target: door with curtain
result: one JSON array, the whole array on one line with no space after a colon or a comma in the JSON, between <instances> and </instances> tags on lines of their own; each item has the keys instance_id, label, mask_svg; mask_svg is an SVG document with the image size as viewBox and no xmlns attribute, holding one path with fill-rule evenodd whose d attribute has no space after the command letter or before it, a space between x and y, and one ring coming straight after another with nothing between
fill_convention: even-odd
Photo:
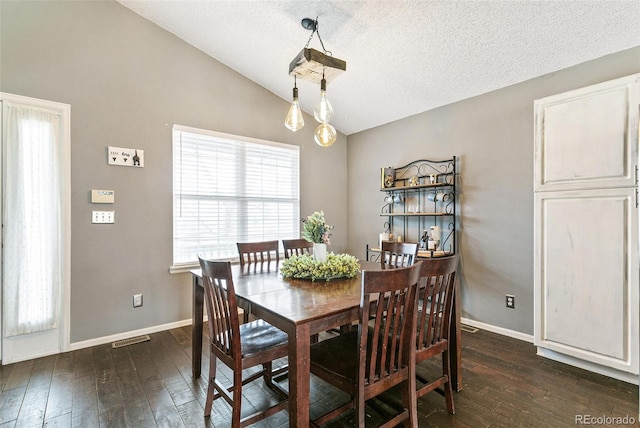
<instances>
[{"instance_id":1,"label":"door with curtain","mask_svg":"<svg viewBox=\"0 0 640 428\"><path fill-rule=\"evenodd\" d=\"M2 196L0 205L2 213L2 292L1 296L2 308L2 365L69 350L70 222L70 145L69 126L70 106L63 104L8 94L0 93L0 103L2 107L2 160L1 169Z\"/></svg>"}]
</instances>

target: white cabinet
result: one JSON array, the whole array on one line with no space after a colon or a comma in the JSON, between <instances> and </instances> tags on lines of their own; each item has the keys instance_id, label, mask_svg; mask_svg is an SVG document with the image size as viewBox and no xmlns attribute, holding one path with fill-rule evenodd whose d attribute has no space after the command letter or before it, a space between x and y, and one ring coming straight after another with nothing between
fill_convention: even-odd
<instances>
[{"instance_id":1,"label":"white cabinet","mask_svg":"<svg viewBox=\"0 0 640 428\"><path fill-rule=\"evenodd\" d=\"M632 187L636 185L637 148L638 140L638 74L535 101L535 165L534 192L542 191L620 187Z\"/></svg>"},{"instance_id":2,"label":"white cabinet","mask_svg":"<svg viewBox=\"0 0 640 428\"><path fill-rule=\"evenodd\" d=\"M639 319L638 205L637 184L638 144L639 74L535 101L535 106L534 261L534 340L540 354L550 356L550 351L588 363L581 366L605 373L600 367L638 375Z\"/></svg>"}]
</instances>

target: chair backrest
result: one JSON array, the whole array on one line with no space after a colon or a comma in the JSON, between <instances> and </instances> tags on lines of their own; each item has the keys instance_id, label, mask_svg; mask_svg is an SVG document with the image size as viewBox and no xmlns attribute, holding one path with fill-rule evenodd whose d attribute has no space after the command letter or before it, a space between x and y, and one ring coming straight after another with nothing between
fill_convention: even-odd
<instances>
[{"instance_id":1,"label":"chair backrest","mask_svg":"<svg viewBox=\"0 0 640 428\"><path fill-rule=\"evenodd\" d=\"M279 262L279 245L277 240L272 241L255 242L243 243L237 243L240 264L243 268L246 265L253 265L256 269L258 265L269 268L272 261L276 261L276 266Z\"/></svg>"},{"instance_id":2,"label":"chair backrest","mask_svg":"<svg viewBox=\"0 0 640 428\"><path fill-rule=\"evenodd\" d=\"M313 247L313 243L301 238L299 239L283 239L282 242L284 250L284 255L286 259L293 255L311 254L311 250Z\"/></svg>"},{"instance_id":3,"label":"chair backrest","mask_svg":"<svg viewBox=\"0 0 640 428\"><path fill-rule=\"evenodd\" d=\"M412 266L394 269L362 271L362 297L360 308L359 339L358 337L360 362L359 369L359 388L373 389L372 393L375 394L385 390L409 374L408 368L415 355L415 341L416 327L417 287L420 277L420 261Z\"/></svg>"},{"instance_id":4,"label":"chair backrest","mask_svg":"<svg viewBox=\"0 0 640 428\"><path fill-rule=\"evenodd\" d=\"M413 265L417 259L418 247L418 243L407 243L388 241L383 241L382 243L380 260L382 265L388 265L396 267L404 267Z\"/></svg>"},{"instance_id":5,"label":"chair backrest","mask_svg":"<svg viewBox=\"0 0 640 428\"><path fill-rule=\"evenodd\" d=\"M458 264L458 255L428 259L422 261L420 284L418 291L419 310L418 314L417 335L416 345L418 354L447 341L449 332L455 289L456 272Z\"/></svg>"},{"instance_id":6,"label":"chair backrest","mask_svg":"<svg viewBox=\"0 0 640 428\"><path fill-rule=\"evenodd\" d=\"M230 262L224 262L212 261L199 258L201 269L208 317L209 335L212 346L218 349L217 355L221 358L228 357L224 363L229 364L233 360L239 360L241 355L240 333L239 328L240 324L238 312L237 303Z\"/></svg>"}]
</instances>

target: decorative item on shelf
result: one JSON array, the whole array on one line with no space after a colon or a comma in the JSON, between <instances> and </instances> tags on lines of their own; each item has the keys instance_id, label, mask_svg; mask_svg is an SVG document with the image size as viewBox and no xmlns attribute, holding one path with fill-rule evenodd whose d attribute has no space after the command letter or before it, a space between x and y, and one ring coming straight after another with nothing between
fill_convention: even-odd
<instances>
[{"instance_id":1,"label":"decorative item on shelf","mask_svg":"<svg viewBox=\"0 0 640 428\"><path fill-rule=\"evenodd\" d=\"M313 258L322 261L327 259L327 254L326 245L330 244L330 231L335 227L325 223L324 211L316 211L305 219L302 219L303 224L302 237L306 240L313 243Z\"/></svg>"},{"instance_id":2,"label":"decorative item on shelf","mask_svg":"<svg viewBox=\"0 0 640 428\"><path fill-rule=\"evenodd\" d=\"M379 242L378 244L380 249L382 246L382 242L385 241L392 241L395 239L393 234L385 232L386 233L380 233L379 236Z\"/></svg>"},{"instance_id":3,"label":"decorative item on shelf","mask_svg":"<svg viewBox=\"0 0 640 428\"><path fill-rule=\"evenodd\" d=\"M428 200L432 202L445 202L453 198L453 194L445 192L438 192L436 193L432 193L427 196Z\"/></svg>"},{"instance_id":4,"label":"decorative item on shelf","mask_svg":"<svg viewBox=\"0 0 640 428\"><path fill-rule=\"evenodd\" d=\"M430 229L430 234L427 247L428 250L434 250L434 251L439 249L441 237L441 228L438 226L431 226Z\"/></svg>"},{"instance_id":5,"label":"decorative item on shelf","mask_svg":"<svg viewBox=\"0 0 640 428\"><path fill-rule=\"evenodd\" d=\"M439 241L435 241L437 240L433 239L433 236L429 236L427 244L427 250L432 250L434 251L438 249Z\"/></svg>"},{"instance_id":6,"label":"decorative item on shelf","mask_svg":"<svg viewBox=\"0 0 640 428\"><path fill-rule=\"evenodd\" d=\"M325 261L321 261L308 254L298 255L294 255L289 258L284 260L280 269L282 276L288 278L308 279L312 281L320 280L329 281L333 279L344 278L352 278L356 276L360 270L360 266L358 261L355 257L348 254L335 254L331 252L328 253Z\"/></svg>"},{"instance_id":7,"label":"decorative item on shelf","mask_svg":"<svg viewBox=\"0 0 640 428\"><path fill-rule=\"evenodd\" d=\"M415 186L419 185L419 179L417 175L413 175L409 178L408 182L409 186Z\"/></svg>"},{"instance_id":8,"label":"decorative item on shelf","mask_svg":"<svg viewBox=\"0 0 640 428\"><path fill-rule=\"evenodd\" d=\"M385 168L381 168L381 187L384 188L390 188L394 186L395 178L395 169L392 167L387 167Z\"/></svg>"},{"instance_id":9,"label":"decorative item on shelf","mask_svg":"<svg viewBox=\"0 0 640 428\"><path fill-rule=\"evenodd\" d=\"M420 249L422 249L426 250L428 245L429 235L428 230L424 229L423 233L420 240Z\"/></svg>"},{"instance_id":10,"label":"decorative item on shelf","mask_svg":"<svg viewBox=\"0 0 640 428\"><path fill-rule=\"evenodd\" d=\"M301 129L304 125L298 102L298 91L295 81L295 77L321 84L320 99L314 111L314 117L321 124L315 129L314 139L317 144L323 147L329 147L336 141L337 133L334 127L329 123L333 115L333 109L326 95L327 82L346 70L346 62L333 56L331 51L326 50L319 32L317 19L305 18L301 21L302 27L312 32L304 48L289 64L289 74L294 76L294 91L293 102L285 121L287 128L293 131ZM308 46L316 33L323 51L323 53ZM296 121L294 117L301 118Z\"/></svg>"},{"instance_id":11,"label":"decorative item on shelf","mask_svg":"<svg viewBox=\"0 0 640 428\"><path fill-rule=\"evenodd\" d=\"M420 210L421 203L419 195L415 193L408 193L404 199L405 207L405 211L407 214L418 213Z\"/></svg>"},{"instance_id":12,"label":"decorative item on shelf","mask_svg":"<svg viewBox=\"0 0 640 428\"><path fill-rule=\"evenodd\" d=\"M429 176L430 184L436 184L438 179L438 174L430 174Z\"/></svg>"}]
</instances>

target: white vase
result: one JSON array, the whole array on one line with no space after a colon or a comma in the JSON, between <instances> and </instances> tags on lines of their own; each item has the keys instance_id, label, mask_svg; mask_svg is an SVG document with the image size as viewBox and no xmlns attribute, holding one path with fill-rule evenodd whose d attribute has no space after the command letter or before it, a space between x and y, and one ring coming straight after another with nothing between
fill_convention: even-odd
<instances>
[{"instance_id":1,"label":"white vase","mask_svg":"<svg viewBox=\"0 0 640 428\"><path fill-rule=\"evenodd\" d=\"M313 255L314 259L318 260L323 262L326 261L327 253L327 248L325 243L313 243Z\"/></svg>"}]
</instances>

